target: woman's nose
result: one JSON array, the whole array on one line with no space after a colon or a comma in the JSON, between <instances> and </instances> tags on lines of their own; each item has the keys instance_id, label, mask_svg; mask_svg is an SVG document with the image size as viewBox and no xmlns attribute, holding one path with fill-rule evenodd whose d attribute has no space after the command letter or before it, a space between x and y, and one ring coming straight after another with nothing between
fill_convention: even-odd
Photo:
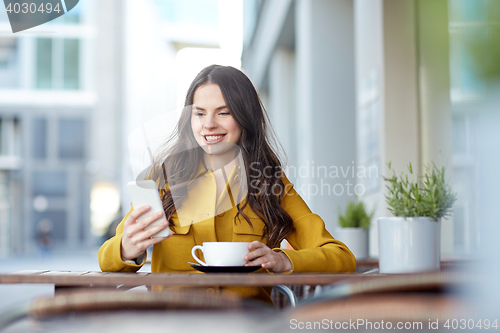
<instances>
[{"instance_id":1,"label":"woman's nose","mask_svg":"<svg viewBox=\"0 0 500 333\"><path fill-rule=\"evenodd\" d=\"M217 127L217 125L216 121L215 116L211 115L207 115L204 123L203 126L208 129L212 129Z\"/></svg>"}]
</instances>

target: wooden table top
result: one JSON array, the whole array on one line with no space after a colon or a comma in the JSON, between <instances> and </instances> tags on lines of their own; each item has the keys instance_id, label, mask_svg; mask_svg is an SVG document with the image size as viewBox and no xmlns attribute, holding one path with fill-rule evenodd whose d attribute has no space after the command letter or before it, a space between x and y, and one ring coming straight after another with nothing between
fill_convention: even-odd
<instances>
[{"instance_id":1,"label":"wooden table top","mask_svg":"<svg viewBox=\"0 0 500 333\"><path fill-rule=\"evenodd\" d=\"M349 283L360 283L372 281L379 279L404 279L410 281L431 277L438 277L440 281L455 281L464 274L457 272L449 272L445 271L430 273L408 274L335 274L319 273L313 274L280 274L252 273L248 274L226 273L203 274L199 273L141 273L89 272L67 271L20 271L14 273L0 274L0 283L9 284L53 284L60 287L87 287L91 286L95 287L138 286L144 285L183 286L261 286L288 285L331 285L343 281L349 281Z\"/></svg>"},{"instance_id":2,"label":"wooden table top","mask_svg":"<svg viewBox=\"0 0 500 333\"><path fill-rule=\"evenodd\" d=\"M43 284L54 284L58 286L98 286L107 287L121 285L128 286L151 285L178 286L271 286L280 284L293 285L327 285L348 279L366 279L385 276L382 274L285 274L252 273L248 274L230 273L212 273L208 274L194 273L142 273L90 272L28 270L5 274L0 274L0 283L16 284L20 283Z\"/></svg>"}]
</instances>

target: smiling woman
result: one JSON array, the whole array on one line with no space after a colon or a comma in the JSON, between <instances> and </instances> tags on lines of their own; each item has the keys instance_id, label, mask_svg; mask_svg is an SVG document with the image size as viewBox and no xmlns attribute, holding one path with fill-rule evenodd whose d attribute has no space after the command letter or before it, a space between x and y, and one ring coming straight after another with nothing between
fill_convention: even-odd
<instances>
[{"instance_id":1,"label":"smiling woman","mask_svg":"<svg viewBox=\"0 0 500 333\"><path fill-rule=\"evenodd\" d=\"M241 133L241 129L226 105L221 91L218 85L209 83L202 86L196 90L193 100L193 114L191 120L191 125L194 136L200 147L209 146L222 142L232 143L237 145L239 141Z\"/></svg>"},{"instance_id":2,"label":"smiling woman","mask_svg":"<svg viewBox=\"0 0 500 333\"><path fill-rule=\"evenodd\" d=\"M151 268L153 272L196 272L189 263L192 259L191 250L194 246L209 242L247 242L249 251L244 257L247 266L261 266L260 272L284 273L307 272L352 272L355 268L355 258L343 243L334 239L325 228L323 220L311 211L295 190L282 171L283 166L271 144L267 115L253 85L246 75L233 67L213 65L202 70L193 81L187 93L185 105L173 137L165 144L165 149L156 156L153 167L146 175L157 183L167 221L153 228L146 228L159 217L146 218L137 224L136 219L151 208L134 206L117 228L116 236L104 243L99 252L99 262L103 271L136 271L145 263L145 249L154 244ZM243 296L271 302L270 296L271 288L251 287L217 287L211 290L232 290ZM165 238L152 236L168 226L173 231L172 236ZM294 250L278 248L285 238Z\"/></svg>"}]
</instances>

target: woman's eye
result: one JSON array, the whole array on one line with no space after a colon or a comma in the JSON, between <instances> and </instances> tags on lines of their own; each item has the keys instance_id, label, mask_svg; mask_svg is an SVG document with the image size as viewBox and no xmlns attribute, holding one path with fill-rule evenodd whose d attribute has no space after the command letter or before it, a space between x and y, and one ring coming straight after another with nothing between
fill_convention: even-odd
<instances>
[{"instance_id":1,"label":"woman's eye","mask_svg":"<svg viewBox=\"0 0 500 333\"><path fill-rule=\"evenodd\" d=\"M198 112L194 114L196 115L195 116L199 117L204 116L204 113Z\"/></svg>"},{"instance_id":2,"label":"woman's eye","mask_svg":"<svg viewBox=\"0 0 500 333\"><path fill-rule=\"evenodd\" d=\"M222 116L227 116L231 114L228 112L222 112L218 114Z\"/></svg>"}]
</instances>

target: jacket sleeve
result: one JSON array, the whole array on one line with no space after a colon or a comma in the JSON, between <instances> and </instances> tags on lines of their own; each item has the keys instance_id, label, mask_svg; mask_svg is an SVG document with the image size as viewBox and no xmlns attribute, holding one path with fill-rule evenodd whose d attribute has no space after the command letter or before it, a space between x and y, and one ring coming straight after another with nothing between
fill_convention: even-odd
<instances>
[{"instance_id":1,"label":"jacket sleeve","mask_svg":"<svg viewBox=\"0 0 500 333\"><path fill-rule=\"evenodd\" d=\"M345 244L333 238L330 233L326 230L324 222L319 216L313 213L288 180L284 177L285 190L286 194L281 204L293 220L295 231L287 237L287 240L295 250L279 249L272 250L284 252L291 261L293 268L291 272L354 272L356 265L356 261L354 256Z\"/></svg>"},{"instance_id":2,"label":"jacket sleeve","mask_svg":"<svg viewBox=\"0 0 500 333\"><path fill-rule=\"evenodd\" d=\"M136 264L123 261L121 257L121 244L123 229L124 222L133 209L133 206L131 209L116 228L116 235L105 242L100 248L98 254L98 258L100 267L102 271L117 272L135 272L139 270L143 265L146 262L147 252L141 264Z\"/></svg>"}]
</instances>

